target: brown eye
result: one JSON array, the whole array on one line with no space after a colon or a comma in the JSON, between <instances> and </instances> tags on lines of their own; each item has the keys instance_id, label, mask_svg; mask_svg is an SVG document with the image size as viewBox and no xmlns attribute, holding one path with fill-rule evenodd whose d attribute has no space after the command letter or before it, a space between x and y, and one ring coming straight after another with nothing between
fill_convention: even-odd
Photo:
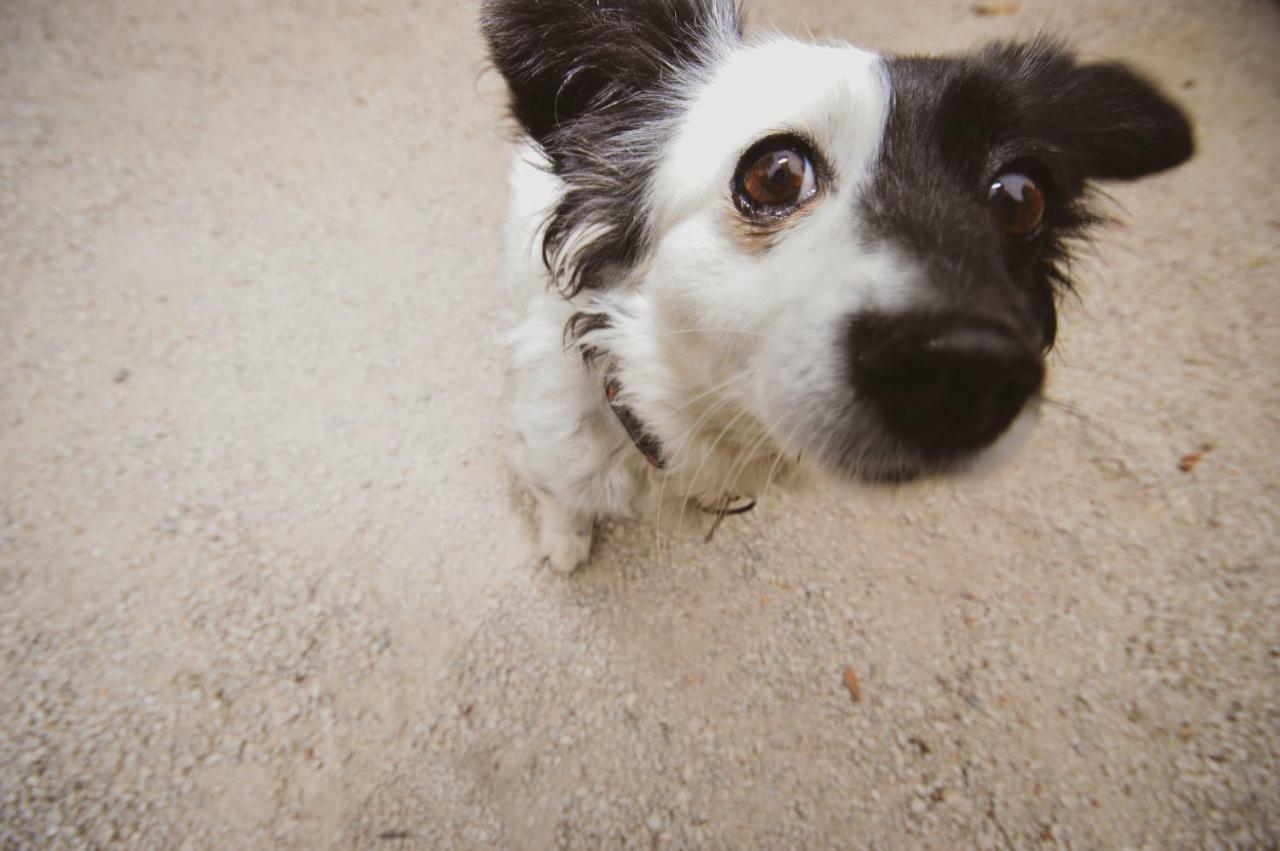
<instances>
[{"instance_id":1,"label":"brown eye","mask_svg":"<svg viewBox=\"0 0 1280 851\"><path fill-rule=\"evenodd\" d=\"M1041 190L1031 178L1018 172L1000 175L993 183L989 193L989 200L999 221L1007 234L1016 237L1030 237L1036 234L1044 221L1045 209L1045 199Z\"/></svg>"},{"instance_id":2,"label":"brown eye","mask_svg":"<svg viewBox=\"0 0 1280 851\"><path fill-rule=\"evenodd\" d=\"M796 147L789 146L785 139L750 152L744 158L736 184L736 199L741 209L752 215L775 216L790 212L816 193L817 185L815 171L811 158Z\"/></svg>"}]
</instances>

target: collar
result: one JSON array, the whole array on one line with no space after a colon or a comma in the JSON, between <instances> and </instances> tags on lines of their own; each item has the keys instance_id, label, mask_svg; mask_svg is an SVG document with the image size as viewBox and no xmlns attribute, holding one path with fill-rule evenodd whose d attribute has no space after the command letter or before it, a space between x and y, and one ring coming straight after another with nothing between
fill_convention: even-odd
<instances>
[{"instance_id":1,"label":"collar","mask_svg":"<svg viewBox=\"0 0 1280 851\"><path fill-rule=\"evenodd\" d=\"M659 470L665 470L666 461L660 441L648 430L630 408L619 400L623 386L615 375L607 375L604 384L606 398L611 409L628 434L632 441L650 465Z\"/></svg>"}]
</instances>

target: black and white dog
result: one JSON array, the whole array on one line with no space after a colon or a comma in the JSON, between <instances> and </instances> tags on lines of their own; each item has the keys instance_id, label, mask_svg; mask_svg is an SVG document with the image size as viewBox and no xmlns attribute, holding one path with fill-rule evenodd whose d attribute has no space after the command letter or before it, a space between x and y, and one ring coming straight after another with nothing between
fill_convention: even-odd
<instances>
[{"instance_id":1,"label":"black and white dog","mask_svg":"<svg viewBox=\"0 0 1280 851\"><path fill-rule=\"evenodd\" d=\"M1137 178L1177 166L1193 153L1190 123L1155 87L1119 64L1083 64L1053 43L997 44L970 55L936 58L879 55L845 44L810 44L776 36L745 39L734 0L484 0L483 28L523 133L512 180L508 276L522 316L511 342L517 467L540 500L542 546L553 567L568 573L588 561L596 518L674 509L712 524L753 504L774 480L794 480L807 468L867 482L897 482L969 468L1016 445L1035 421L1069 244L1096 220L1083 203L1092 180Z\"/></svg>"}]
</instances>

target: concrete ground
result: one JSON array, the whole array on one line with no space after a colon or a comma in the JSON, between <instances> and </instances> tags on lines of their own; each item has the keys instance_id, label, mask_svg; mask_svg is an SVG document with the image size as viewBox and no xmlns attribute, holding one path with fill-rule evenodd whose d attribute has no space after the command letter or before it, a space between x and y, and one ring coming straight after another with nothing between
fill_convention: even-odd
<instances>
[{"instance_id":1,"label":"concrete ground","mask_svg":"<svg viewBox=\"0 0 1280 851\"><path fill-rule=\"evenodd\" d=\"M566 582L537 565L526 538L525 506L502 468L500 229L507 155L500 81L486 71L471 5L443 0L331 3L314 0L4 0L0 12L0 848L710 848L1268 848L1280 841L1280 451L1280 251L1280 6L1267 0L1022 0L1013 14L975 15L968 0L754 0L753 21L900 50L950 49L1042 30L1070 37L1088 53L1130 59L1168 86L1196 117L1201 153L1191 166L1147 183L1113 188L1112 211L1124 218L1077 267L1080 297L1067 300L1047 419L1021 460L994 477L885 494L776 495L713 541L656 544L644 523L606 528L592 569ZM860 703L841 684L846 667L858 675Z\"/></svg>"}]
</instances>

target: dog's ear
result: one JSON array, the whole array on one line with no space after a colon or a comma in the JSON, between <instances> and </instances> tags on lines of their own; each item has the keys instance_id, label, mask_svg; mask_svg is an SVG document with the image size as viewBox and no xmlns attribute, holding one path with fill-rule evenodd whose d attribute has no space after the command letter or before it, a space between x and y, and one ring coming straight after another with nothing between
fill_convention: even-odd
<instances>
[{"instance_id":1,"label":"dog's ear","mask_svg":"<svg viewBox=\"0 0 1280 851\"><path fill-rule=\"evenodd\" d=\"M1119 63L1081 64L1059 46L1043 41L1022 45L996 45L986 55L1005 65L1024 98L1023 109L1034 118L1037 131L1077 159L1085 178L1131 180L1179 166L1194 154L1192 125L1182 111L1146 79Z\"/></svg>"},{"instance_id":2,"label":"dog's ear","mask_svg":"<svg viewBox=\"0 0 1280 851\"><path fill-rule=\"evenodd\" d=\"M1192 157L1194 145L1190 123L1180 109L1158 91L1156 87L1124 66L1113 63L1086 65L1076 68L1061 101L1062 136L1067 143L1086 159L1089 177L1104 179L1135 179L1176 167Z\"/></svg>"},{"instance_id":3,"label":"dog's ear","mask_svg":"<svg viewBox=\"0 0 1280 851\"><path fill-rule=\"evenodd\" d=\"M700 70L713 64L741 40L741 25L734 0L483 0L483 28L494 62L510 86L513 112L527 134L541 147L554 171L565 187L546 223L541 249L553 282L566 296L615 284L647 251L650 233L645 193L673 124L671 120L683 108L682 91L697 82Z\"/></svg>"},{"instance_id":4,"label":"dog's ear","mask_svg":"<svg viewBox=\"0 0 1280 851\"><path fill-rule=\"evenodd\" d=\"M482 25L494 62L511 89L513 113L529 135L546 148L554 133L579 118L646 95L659 86L663 78L705 61L713 43L728 36L738 37L741 31L734 0L483 0Z\"/></svg>"}]
</instances>

